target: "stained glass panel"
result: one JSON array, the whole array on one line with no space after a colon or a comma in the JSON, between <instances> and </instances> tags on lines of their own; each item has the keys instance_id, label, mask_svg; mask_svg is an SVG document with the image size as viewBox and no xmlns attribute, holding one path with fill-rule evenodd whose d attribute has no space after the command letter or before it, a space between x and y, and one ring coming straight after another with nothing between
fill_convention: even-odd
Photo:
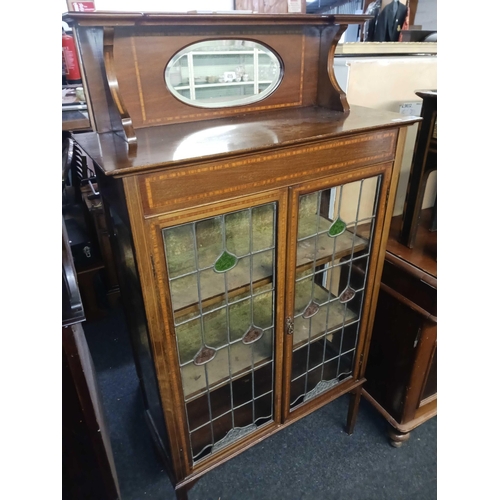
<instances>
[{"instance_id":1,"label":"stained glass panel","mask_svg":"<svg viewBox=\"0 0 500 500\"><path fill-rule=\"evenodd\" d=\"M192 456L194 464L255 430L260 426L273 420L274 378L274 335L276 204L272 203L164 229L163 234L172 306L174 310L175 329Z\"/></svg>"}]
</instances>

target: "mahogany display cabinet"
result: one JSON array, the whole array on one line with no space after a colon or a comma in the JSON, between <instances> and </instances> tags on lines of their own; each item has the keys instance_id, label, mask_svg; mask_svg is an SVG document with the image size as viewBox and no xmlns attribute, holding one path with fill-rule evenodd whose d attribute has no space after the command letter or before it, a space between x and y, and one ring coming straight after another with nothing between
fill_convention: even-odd
<instances>
[{"instance_id":1,"label":"mahogany display cabinet","mask_svg":"<svg viewBox=\"0 0 500 500\"><path fill-rule=\"evenodd\" d=\"M202 474L334 399L351 394L346 430L352 433L359 405L371 330L407 127L421 118L350 106L332 71L336 44L349 24L363 22L367 16L143 14L135 13L70 13L63 17L73 28L80 52L84 83L94 132L77 134L76 141L94 163L110 232L141 385L152 435L165 460L178 498L187 498L187 491ZM364 280L352 280L354 265L364 271Z\"/></svg>"}]
</instances>

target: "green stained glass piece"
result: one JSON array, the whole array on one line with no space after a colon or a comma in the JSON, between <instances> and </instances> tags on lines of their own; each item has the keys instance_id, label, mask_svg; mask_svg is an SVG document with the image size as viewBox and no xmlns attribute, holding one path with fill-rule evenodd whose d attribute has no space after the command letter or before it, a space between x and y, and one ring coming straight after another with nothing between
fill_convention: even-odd
<instances>
[{"instance_id":1,"label":"green stained glass piece","mask_svg":"<svg viewBox=\"0 0 500 500\"><path fill-rule=\"evenodd\" d=\"M346 223L339 218L331 225L331 226L328 232L329 237L333 237L337 236L341 234L345 231L346 227Z\"/></svg>"},{"instance_id":2,"label":"green stained glass piece","mask_svg":"<svg viewBox=\"0 0 500 500\"><path fill-rule=\"evenodd\" d=\"M236 256L226 251L225 250L217 260L214 266L214 270L221 273L227 271L231 269L236 265L238 260Z\"/></svg>"}]
</instances>

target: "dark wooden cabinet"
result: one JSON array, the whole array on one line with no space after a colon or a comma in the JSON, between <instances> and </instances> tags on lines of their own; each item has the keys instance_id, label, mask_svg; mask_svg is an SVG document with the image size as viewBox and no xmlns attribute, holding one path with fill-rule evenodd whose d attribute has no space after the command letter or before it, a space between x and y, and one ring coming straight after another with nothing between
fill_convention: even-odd
<instances>
[{"instance_id":1,"label":"dark wooden cabinet","mask_svg":"<svg viewBox=\"0 0 500 500\"><path fill-rule=\"evenodd\" d=\"M401 231L398 240L409 248L413 248L421 218L422 204L429 175L437 169L437 90L416 91L416 95L422 98L422 107L421 114L422 120L419 125L407 189L401 224ZM434 232L437 228L437 201L435 201L432 218L428 228Z\"/></svg>"},{"instance_id":2,"label":"dark wooden cabinet","mask_svg":"<svg viewBox=\"0 0 500 500\"><path fill-rule=\"evenodd\" d=\"M412 250L398 241L401 216L394 218L388 242L385 261L370 347L366 373L367 381L363 390L364 395L390 423L389 434L391 444L397 447L409 438L411 430L437 414L437 272L436 255L437 233L429 231L433 209L422 210L421 222L417 229Z\"/></svg>"},{"instance_id":3,"label":"dark wooden cabinet","mask_svg":"<svg viewBox=\"0 0 500 500\"><path fill-rule=\"evenodd\" d=\"M150 427L180 499L203 473L341 395L351 394L347 430L352 433L363 386L366 359L407 126L419 119L349 105L333 74L333 56L336 44L348 24L362 22L366 16L258 15L189 15L73 13L65 18L73 27L78 40L95 133L79 134L76 140L97 168L98 182L112 242L121 295L124 302Z\"/></svg>"},{"instance_id":4,"label":"dark wooden cabinet","mask_svg":"<svg viewBox=\"0 0 500 500\"><path fill-rule=\"evenodd\" d=\"M62 500L86 500L90 499L109 500L120 500L120 493L106 419L103 411L100 392L93 363L82 326L86 318L77 281L77 275L72 256L65 223L63 218L62 227L62 496Z\"/></svg>"},{"instance_id":5,"label":"dark wooden cabinet","mask_svg":"<svg viewBox=\"0 0 500 500\"><path fill-rule=\"evenodd\" d=\"M407 189L403 214L393 218L387 248L367 367L367 383L362 392L388 421L390 442L394 446L399 446L410 437L410 431L437 414L437 201L432 209L422 210L422 202L429 174L437 169L437 90L416 91L423 100L421 116Z\"/></svg>"}]
</instances>

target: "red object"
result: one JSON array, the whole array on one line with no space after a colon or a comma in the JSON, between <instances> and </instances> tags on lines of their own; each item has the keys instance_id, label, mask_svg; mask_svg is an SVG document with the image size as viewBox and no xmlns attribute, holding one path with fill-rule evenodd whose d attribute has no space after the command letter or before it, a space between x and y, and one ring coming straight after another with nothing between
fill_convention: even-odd
<instances>
[{"instance_id":1,"label":"red object","mask_svg":"<svg viewBox=\"0 0 500 500\"><path fill-rule=\"evenodd\" d=\"M82 83L81 76L76 49L73 37L67 34L63 30L62 37L62 55L65 65L66 77L68 84Z\"/></svg>"},{"instance_id":2,"label":"red object","mask_svg":"<svg viewBox=\"0 0 500 500\"><path fill-rule=\"evenodd\" d=\"M76 11L85 12L91 12L95 11L95 6L93 1L89 1L87 2L72 2L72 10Z\"/></svg>"}]
</instances>

